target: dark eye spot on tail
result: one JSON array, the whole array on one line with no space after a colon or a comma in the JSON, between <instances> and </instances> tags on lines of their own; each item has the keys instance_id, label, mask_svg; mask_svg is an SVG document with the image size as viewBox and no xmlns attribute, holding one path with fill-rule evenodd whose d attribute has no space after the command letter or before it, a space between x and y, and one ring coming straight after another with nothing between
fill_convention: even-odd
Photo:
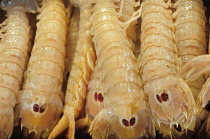
<instances>
[{"instance_id":1,"label":"dark eye spot on tail","mask_svg":"<svg viewBox=\"0 0 210 139\"><path fill-rule=\"evenodd\" d=\"M206 104L205 108L209 113L210 109L210 101L209 99L207 106Z\"/></svg>"},{"instance_id":2,"label":"dark eye spot on tail","mask_svg":"<svg viewBox=\"0 0 210 139\"><path fill-rule=\"evenodd\" d=\"M169 98L167 93L162 93L161 96L162 101L168 101Z\"/></svg>"},{"instance_id":3,"label":"dark eye spot on tail","mask_svg":"<svg viewBox=\"0 0 210 139\"><path fill-rule=\"evenodd\" d=\"M126 127L129 126L129 123L126 119L122 119L123 126L124 124Z\"/></svg>"},{"instance_id":4,"label":"dark eye spot on tail","mask_svg":"<svg viewBox=\"0 0 210 139\"><path fill-rule=\"evenodd\" d=\"M34 112L38 112L39 110L39 105L38 104L34 104L33 107Z\"/></svg>"},{"instance_id":5,"label":"dark eye spot on tail","mask_svg":"<svg viewBox=\"0 0 210 139\"><path fill-rule=\"evenodd\" d=\"M103 102L104 98L102 94L100 93L99 92L98 96L97 96L99 101L102 102Z\"/></svg>"},{"instance_id":6,"label":"dark eye spot on tail","mask_svg":"<svg viewBox=\"0 0 210 139\"><path fill-rule=\"evenodd\" d=\"M162 103L161 99L159 95L156 95L157 100L161 103Z\"/></svg>"},{"instance_id":7,"label":"dark eye spot on tail","mask_svg":"<svg viewBox=\"0 0 210 139\"><path fill-rule=\"evenodd\" d=\"M134 125L136 121L135 117L132 117L130 120L130 126L133 126Z\"/></svg>"},{"instance_id":8,"label":"dark eye spot on tail","mask_svg":"<svg viewBox=\"0 0 210 139\"><path fill-rule=\"evenodd\" d=\"M40 108L40 113L43 113L45 111L46 107L46 105L42 105Z\"/></svg>"},{"instance_id":9,"label":"dark eye spot on tail","mask_svg":"<svg viewBox=\"0 0 210 139\"><path fill-rule=\"evenodd\" d=\"M182 132L181 126L179 125L178 124L178 128L175 124L174 127L178 132Z\"/></svg>"}]
</instances>

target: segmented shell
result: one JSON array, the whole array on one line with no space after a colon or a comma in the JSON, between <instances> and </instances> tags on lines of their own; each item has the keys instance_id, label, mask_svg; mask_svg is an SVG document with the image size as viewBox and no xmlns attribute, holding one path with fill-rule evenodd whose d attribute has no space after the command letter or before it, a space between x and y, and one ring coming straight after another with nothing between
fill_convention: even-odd
<instances>
[{"instance_id":1,"label":"segmented shell","mask_svg":"<svg viewBox=\"0 0 210 139\"><path fill-rule=\"evenodd\" d=\"M177 78L176 74L179 69L178 57L177 53L176 44L174 33L174 29L172 19L172 13L169 7L171 3L168 0L167 4L164 0L145 0L142 4L142 23L141 30L142 32L140 36L141 42L141 53L139 58L141 63L140 64L140 73L142 74L142 78L144 86L144 90L148 98L148 101L151 109L152 115L156 122L158 127L165 133L169 135L173 133L170 130L174 124L177 125L179 124L182 128L186 129L191 127L194 123L194 117L195 119L194 110L195 102L188 86L181 78Z\"/></svg>"},{"instance_id":2,"label":"segmented shell","mask_svg":"<svg viewBox=\"0 0 210 139\"><path fill-rule=\"evenodd\" d=\"M0 26L0 122L0 138L9 138L12 134L14 123L14 111L13 109L16 103L16 96L20 88L22 82L23 72L24 72L28 57L28 53L30 49L29 42L29 32L30 28L26 14L24 6L15 6L7 10L7 18Z\"/></svg>"},{"instance_id":3,"label":"segmented shell","mask_svg":"<svg viewBox=\"0 0 210 139\"><path fill-rule=\"evenodd\" d=\"M136 61L135 57L132 51L132 46L129 41L122 27L121 27L115 10L116 6L113 1L97 1L94 6L94 12L91 18L93 24L92 29L94 35L93 39L95 46L96 54L97 58L96 65L89 84L89 92L87 100L87 104L86 109L90 118L94 118L90 126L89 131L93 138L109 138L111 134L117 138L138 138L142 136L147 135L151 132L154 132L152 124L150 120L148 108L145 101L144 94L142 89L141 80L138 73L139 70Z\"/></svg>"},{"instance_id":4,"label":"segmented shell","mask_svg":"<svg viewBox=\"0 0 210 139\"><path fill-rule=\"evenodd\" d=\"M63 106L61 98L62 93L61 91L63 79L64 66L65 48L67 28L67 22L65 8L63 2L60 0L43 0L41 10L38 17L39 21L37 24L37 30L35 38L35 43L32 51L27 70L25 73L25 79L21 95L19 99L20 103L20 110L21 126L28 129L29 133L35 132L38 138L40 135L47 136L52 129L58 121L60 117L62 110Z\"/></svg>"}]
</instances>

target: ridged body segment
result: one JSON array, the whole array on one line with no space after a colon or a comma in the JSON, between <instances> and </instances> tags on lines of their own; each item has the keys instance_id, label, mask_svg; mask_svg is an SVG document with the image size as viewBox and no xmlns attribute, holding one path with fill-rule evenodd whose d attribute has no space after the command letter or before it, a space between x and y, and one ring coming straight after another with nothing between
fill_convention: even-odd
<instances>
[{"instance_id":1,"label":"ridged body segment","mask_svg":"<svg viewBox=\"0 0 210 139\"><path fill-rule=\"evenodd\" d=\"M72 64L74 56L77 43L79 32L80 10L79 8L74 8L74 10L73 10L69 25L67 36L66 53L66 57L65 66L66 72L69 72L71 69Z\"/></svg>"},{"instance_id":2,"label":"ridged body segment","mask_svg":"<svg viewBox=\"0 0 210 139\"><path fill-rule=\"evenodd\" d=\"M28 56L29 46L29 32L30 28L27 17L26 12L24 7L20 6L15 6L7 10L7 18L0 26L0 122L0 138L9 138L12 133L14 125L14 111L13 109L16 103L16 97L20 88L21 82L22 84L23 72L24 72Z\"/></svg>"},{"instance_id":3,"label":"ridged body segment","mask_svg":"<svg viewBox=\"0 0 210 139\"><path fill-rule=\"evenodd\" d=\"M100 76L102 84L103 92L108 94L110 89L116 87L113 85L118 84L119 80L109 80L109 78L113 78L113 75L116 76L116 79L122 78L122 82L128 81L127 82L131 81L140 88L141 86L141 81L139 77L137 75L138 70L137 65L133 64L135 59L133 52L129 49L130 45L129 41L126 38L125 34L123 34L123 31L118 22L119 22L117 18L117 14L115 11L114 4L113 5L110 3L106 2L103 4L107 4L107 8L106 9L111 13L104 12L98 13L103 9L100 7L102 3L95 5L94 9L96 9L92 17L93 24L93 28L92 28L94 36L93 39L95 46L97 57L97 65L95 66L99 67L101 74ZM116 74L116 72L120 72L121 71L126 71L125 75L121 74ZM143 95L140 93L134 93L138 96L139 95ZM96 26L100 23L104 25L102 26ZM111 20L109 21L107 23L106 17ZM134 73L131 75L129 75L129 72ZM121 61L120 60L121 58L125 59ZM144 98L143 96L140 97ZM105 21L102 20L104 19ZM110 66L105 66L108 65ZM110 81L105 81L108 80Z\"/></svg>"},{"instance_id":4,"label":"ridged body segment","mask_svg":"<svg viewBox=\"0 0 210 139\"><path fill-rule=\"evenodd\" d=\"M175 37L177 44L178 55L181 60L183 65L193 58L200 55L206 54L207 45L206 38L206 20L204 8L202 0L177 0L173 6L176 9L174 13L173 12L173 17L175 21L174 23L176 31L175 32ZM196 80L192 82L188 83L192 91L194 97L196 101L198 96L205 81L204 76L201 76Z\"/></svg>"}]
</instances>

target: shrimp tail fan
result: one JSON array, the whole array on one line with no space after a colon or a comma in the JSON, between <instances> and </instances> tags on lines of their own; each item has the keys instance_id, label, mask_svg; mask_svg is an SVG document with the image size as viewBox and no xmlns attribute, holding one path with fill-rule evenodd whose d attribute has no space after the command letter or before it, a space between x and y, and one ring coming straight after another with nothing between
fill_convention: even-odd
<instances>
[{"instance_id":1,"label":"shrimp tail fan","mask_svg":"<svg viewBox=\"0 0 210 139\"><path fill-rule=\"evenodd\" d=\"M147 110L139 109L134 107L124 106L117 106L113 107L113 105L110 105L110 107L107 107L101 110L94 119L90 126L89 132L94 139L102 139L115 138L132 139L136 139L142 137L146 137L151 136L154 131L152 122L147 112Z\"/></svg>"}]
</instances>

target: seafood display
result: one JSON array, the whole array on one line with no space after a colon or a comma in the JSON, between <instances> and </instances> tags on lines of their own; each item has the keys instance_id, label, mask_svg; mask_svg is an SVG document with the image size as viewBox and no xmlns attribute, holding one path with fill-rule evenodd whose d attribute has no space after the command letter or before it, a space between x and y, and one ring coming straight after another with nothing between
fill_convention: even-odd
<instances>
[{"instance_id":1,"label":"seafood display","mask_svg":"<svg viewBox=\"0 0 210 139\"><path fill-rule=\"evenodd\" d=\"M58 139L62 138L75 139L88 138L99 139L130 139L149 138L163 139L174 138L179 139L192 138L205 139L210 138L210 35L210 1L206 0L0 0L0 139L22 139L27 138L32 139Z\"/></svg>"},{"instance_id":2,"label":"seafood display","mask_svg":"<svg viewBox=\"0 0 210 139\"><path fill-rule=\"evenodd\" d=\"M7 12L6 16L7 16L6 20L0 24L0 110L0 138L10 138L13 131L14 123L14 112L13 108L15 107L16 101L16 97L20 88L22 83L23 73L25 69L28 60L28 54L30 50L29 35L30 27L27 16L26 17L26 12L36 12L36 4L31 0L29 0L30 4L18 1L19 0L14 0L10 2L4 0L2 3L1 8Z\"/></svg>"}]
</instances>

